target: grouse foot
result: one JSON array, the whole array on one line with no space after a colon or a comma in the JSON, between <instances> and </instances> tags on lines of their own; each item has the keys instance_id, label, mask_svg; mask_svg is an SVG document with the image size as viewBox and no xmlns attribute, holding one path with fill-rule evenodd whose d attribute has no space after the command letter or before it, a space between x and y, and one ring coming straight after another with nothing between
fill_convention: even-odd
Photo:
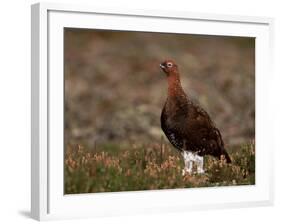
<instances>
[{"instance_id":1,"label":"grouse foot","mask_svg":"<svg viewBox=\"0 0 281 224\"><path fill-rule=\"evenodd\" d=\"M195 163L197 167L197 171L193 173L199 174L203 174L205 172L203 166L204 168L204 159L203 157L198 155L195 153L187 151L183 151L182 154L184 160L185 166L183 170L182 171L182 175L190 174L190 176L193 172L193 163Z\"/></svg>"}]
</instances>

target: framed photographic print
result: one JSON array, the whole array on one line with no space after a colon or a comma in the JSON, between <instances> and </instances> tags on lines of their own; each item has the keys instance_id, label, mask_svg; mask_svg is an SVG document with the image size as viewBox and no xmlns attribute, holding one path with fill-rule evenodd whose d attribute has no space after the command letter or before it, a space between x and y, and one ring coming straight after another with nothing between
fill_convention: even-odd
<instances>
[{"instance_id":1,"label":"framed photographic print","mask_svg":"<svg viewBox=\"0 0 281 224\"><path fill-rule=\"evenodd\" d=\"M271 68L271 60L273 19L267 18L205 14L197 13L94 8L80 6L39 3L32 6L32 213L32 217L39 220L66 218L91 217L188 210L197 209L270 205L273 201L273 168L271 131L269 92L273 75Z\"/></svg>"}]
</instances>

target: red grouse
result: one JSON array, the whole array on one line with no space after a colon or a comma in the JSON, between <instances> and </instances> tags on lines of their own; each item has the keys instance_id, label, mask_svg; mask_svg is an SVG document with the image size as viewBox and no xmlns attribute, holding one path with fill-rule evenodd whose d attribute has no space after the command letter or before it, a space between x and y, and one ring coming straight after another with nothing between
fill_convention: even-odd
<instances>
[{"instance_id":1,"label":"red grouse","mask_svg":"<svg viewBox=\"0 0 281 224\"><path fill-rule=\"evenodd\" d=\"M168 82L168 96L162 111L161 118L161 127L171 144L180 151L184 159L185 167L183 170L183 176L187 173L192 173L193 167L193 162L197 164L197 173L204 173L203 164L203 155L211 155L220 159L223 155L227 163L232 162L224 147L224 144L219 130L215 126L206 111L191 101L182 88L180 78L178 67L172 60L167 60L160 64L160 68L166 73Z\"/></svg>"}]
</instances>

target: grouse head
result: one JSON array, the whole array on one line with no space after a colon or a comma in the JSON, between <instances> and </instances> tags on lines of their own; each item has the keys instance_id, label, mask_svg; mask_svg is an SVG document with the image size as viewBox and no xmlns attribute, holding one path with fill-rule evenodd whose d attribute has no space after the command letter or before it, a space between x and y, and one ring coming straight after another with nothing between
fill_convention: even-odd
<instances>
[{"instance_id":1,"label":"grouse head","mask_svg":"<svg viewBox=\"0 0 281 224\"><path fill-rule=\"evenodd\" d=\"M171 60L168 60L164 61L164 62L160 64L160 68L168 75L166 76L170 76L170 75L178 73L178 67L175 63L175 62Z\"/></svg>"}]
</instances>

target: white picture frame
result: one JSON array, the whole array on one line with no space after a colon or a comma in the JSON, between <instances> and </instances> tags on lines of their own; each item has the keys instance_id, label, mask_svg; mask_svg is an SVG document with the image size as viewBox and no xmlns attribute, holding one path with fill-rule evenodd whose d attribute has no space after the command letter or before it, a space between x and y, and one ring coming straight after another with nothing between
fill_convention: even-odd
<instances>
[{"instance_id":1,"label":"white picture frame","mask_svg":"<svg viewBox=\"0 0 281 224\"><path fill-rule=\"evenodd\" d=\"M272 130L271 123L269 93L273 76L272 68L273 26L273 18L221 15L184 12L176 12L118 9L98 9L94 7L44 3L38 3L31 6L32 20L32 135L31 202L31 214L34 219L42 220L120 215L144 213L184 211L198 209L241 207L269 205L273 204L273 148L270 133L266 130ZM63 55L63 31L64 27L160 32L240 36L250 36L256 38L256 157L256 184L252 186L243 186L193 189L182 189L111 193L68 195L63 194Z\"/></svg>"}]
</instances>

